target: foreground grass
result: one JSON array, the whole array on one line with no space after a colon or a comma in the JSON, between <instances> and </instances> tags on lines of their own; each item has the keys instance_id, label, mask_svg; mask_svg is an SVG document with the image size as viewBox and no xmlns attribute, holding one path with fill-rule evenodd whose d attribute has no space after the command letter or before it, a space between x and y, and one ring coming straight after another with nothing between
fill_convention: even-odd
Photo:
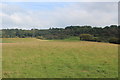
<instances>
[{"instance_id":1,"label":"foreground grass","mask_svg":"<svg viewBox=\"0 0 120 80\"><path fill-rule=\"evenodd\" d=\"M89 42L80 41L75 42L67 41L48 41L36 39L28 38L26 39L15 38L11 39L3 39L4 42L6 40L7 42L11 41L16 43L12 44L14 43L3 44L3 75L1 75L5 78L89 78L87 77L94 78L105 78L103 77L111 78L118 77L118 67L117 69L118 63L118 45L114 44L105 43Z\"/></svg>"}]
</instances>

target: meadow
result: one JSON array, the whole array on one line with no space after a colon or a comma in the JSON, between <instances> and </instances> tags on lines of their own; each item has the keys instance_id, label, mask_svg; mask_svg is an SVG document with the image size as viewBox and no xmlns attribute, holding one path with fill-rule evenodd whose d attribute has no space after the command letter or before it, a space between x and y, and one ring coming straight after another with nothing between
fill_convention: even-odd
<instances>
[{"instance_id":1,"label":"meadow","mask_svg":"<svg viewBox=\"0 0 120 80\"><path fill-rule=\"evenodd\" d=\"M80 41L71 41L67 40L63 41L57 40L43 40L32 38L3 38L2 49L3 53L2 51L2 67L3 65L2 73L2 77L5 78L114 78L118 77L118 46L117 44L103 43L94 42Z\"/></svg>"}]
</instances>

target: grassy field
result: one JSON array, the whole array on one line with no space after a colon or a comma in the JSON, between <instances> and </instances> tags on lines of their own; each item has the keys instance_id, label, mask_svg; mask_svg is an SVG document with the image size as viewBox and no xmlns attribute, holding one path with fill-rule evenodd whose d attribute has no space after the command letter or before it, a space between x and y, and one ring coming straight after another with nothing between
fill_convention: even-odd
<instances>
[{"instance_id":1,"label":"grassy field","mask_svg":"<svg viewBox=\"0 0 120 80\"><path fill-rule=\"evenodd\" d=\"M77 41L56 41L42 40L31 38L11 38L13 39L4 38L3 41L3 75L2 73L3 78L113 78L118 77L118 45L114 44L104 43L91 42Z\"/></svg>"}]
</instances>

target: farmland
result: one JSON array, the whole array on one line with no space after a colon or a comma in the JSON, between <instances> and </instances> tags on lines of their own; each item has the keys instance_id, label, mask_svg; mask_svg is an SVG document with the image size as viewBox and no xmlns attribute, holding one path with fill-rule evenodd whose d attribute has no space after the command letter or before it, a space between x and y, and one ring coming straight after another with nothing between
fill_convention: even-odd
<instances>
[{"instance_id":1,"label":"farmland","mask_svg":"<svg viewBox=\"0 0 120 80\"><path fill-rule=\"evenodd\" d=\"M3 60L3 72L2 77L5 78L114 78L118 77L118 46L117 44L103 43L94 42L80 41L74 41L64 40L66 41L58 40L43 40L32 38L3 38L2 50L3 50L2 56Z\"/></svg>"}]
</instances>

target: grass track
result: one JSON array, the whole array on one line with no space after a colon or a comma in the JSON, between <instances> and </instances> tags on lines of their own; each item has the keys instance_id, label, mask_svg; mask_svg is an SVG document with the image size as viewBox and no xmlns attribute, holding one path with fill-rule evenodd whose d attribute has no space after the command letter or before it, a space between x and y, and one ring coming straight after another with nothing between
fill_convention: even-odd
<instances>
[{"instance_id":1,"label":"grass track","mask_svg":"<svg viewBox=\"0 0 120 80\"><path fill-rule=\"evenodd\" d=\"M102 78L106 77L109 78L118 77L118 67L117 69L118 63L118 45L114 44L105 43L89 42L79 41L75 42L67 41L54 41L42 40L30 38L24 39L17 38L9 39L5 38L4 37L3 42L8 42L6 43L13 42L10 44L3 44L3 77L6 78L89 78L87 77L94 78ZM11 44L14 43L16 44Z\"/></svg>"}]
</instances>

